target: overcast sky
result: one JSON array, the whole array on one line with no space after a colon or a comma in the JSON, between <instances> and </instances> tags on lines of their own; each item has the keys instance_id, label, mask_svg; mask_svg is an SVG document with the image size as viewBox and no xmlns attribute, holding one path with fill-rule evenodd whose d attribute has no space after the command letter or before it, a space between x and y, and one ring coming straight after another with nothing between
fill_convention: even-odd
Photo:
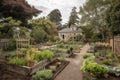
<instances>
[{"instance_id":1,"label":"overcast sky","mask_svg":"<svg viewBox=\"0 0 120 80\"><path fill-rule=\"evenodd\" d=\"M33 5L38 9L42 10L43 11L38 17L44 16L48 15L51 11L55 9L59 9L62 15L63 23L67 22L69 18L72 7L76 6L78 10L80 6L84 4L82 3L85 3L86 0L27 0L29 4L30 3L32 5Z\"/></svg>"}]
</instances>

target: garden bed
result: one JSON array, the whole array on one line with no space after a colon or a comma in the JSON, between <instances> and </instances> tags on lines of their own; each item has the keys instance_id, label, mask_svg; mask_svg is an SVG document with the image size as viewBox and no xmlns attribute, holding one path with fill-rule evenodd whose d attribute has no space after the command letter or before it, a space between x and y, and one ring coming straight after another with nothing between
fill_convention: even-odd
<instances>
[{"instance_id":1,"label":"garden bed","mask_svg":"<svg viewBox=\"0 0 120 80\"><path fill-rule=\"evenodd\" d=\"M54 57L51 61L45 60L41 61L35 65L31 67L25 66L20 66L12 64L7 64L9 63L2 64L3 66L4 68L5 66L6 70L14 72L25 76L27 75L31 75L43 68L55 60L57 59L55 58Z\"/></svg>"},{"instance_id":2,"label":"garden bed","mask_svg":"<svg viewBox=\"0 0 120 80\"><path fill-rule=\"evenodd\" d=\"M120 69L119 60L115 54L115 53L108 49L109 50L97 50L99 51L95 53L95 57L92 53L89 53L85 54L83 58L85 59L83 63L82 69L83 71L83 80L120 80Z\"/></svg>"},{"instance_id":3,"label":"garden bed","mask_svg":"<svg viewBox=\"0 0 120 80\"><path fill-rule=\"evenodd\" d=\"M46 65L46 69L51 69L52 67L53 77L52 75L52 80L54 80L55 77L66 67L69 63L69 61L62 61L58 59L57 59L51 63L47 66Z\"/></svg>"}]
</instances>

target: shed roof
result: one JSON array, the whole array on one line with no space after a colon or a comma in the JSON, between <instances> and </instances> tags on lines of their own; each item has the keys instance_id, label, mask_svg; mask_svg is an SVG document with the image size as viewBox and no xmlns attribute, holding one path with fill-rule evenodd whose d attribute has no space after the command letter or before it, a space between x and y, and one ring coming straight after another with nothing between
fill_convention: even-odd
<instances>
[{"instance_id":1,"label":"shed roof","mask_svg":"<svg viewBox=\"0 0 120 80\"><path fill-rule=\"evenodd\" d=\"M73 30L70 28L65 28L61 30L60 29L59 33L81 33L83 31L79 28L75 30Z\"/></svg>"}]
</instances>

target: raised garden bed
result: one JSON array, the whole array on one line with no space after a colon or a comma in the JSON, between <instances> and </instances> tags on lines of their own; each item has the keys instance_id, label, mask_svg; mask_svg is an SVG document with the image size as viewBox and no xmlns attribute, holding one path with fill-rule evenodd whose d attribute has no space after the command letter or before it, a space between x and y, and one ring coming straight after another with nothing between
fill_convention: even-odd
<instances>
[{"instance_id":1,"label":"raised garden bed","mask_svg":"<svg viewBox=\"0 0 120 80\"><path fill-rule=\"evenodd\" d=\"M55 67L56 65L56 69L57 70L53 71L53 75L52 80L66 67L69 63L68 61L60 61L59 59L55 58L54 57L51 61L45 60L42 61L35 65L31 67L23 66L19 66L11 64L6 63L2 64L1 64L0 68L1 68L0 76L1 76L0 80L6 80L4 79L9 80L11 79L12 80L31 80L32 76L33 75L38 71L44 68L48 69L49 67L54 65Z\"/></svg>"},{"instance_id":2,"label":"raised garden bed","mask_svg":"<svg viewBox=\"0 0 120 80\"><path fill-rule=\"evenodd\" d=\"M52 69L53 73L52 80L54 80L55 77L66 67L69 63L69 61L62 61L58 59L57 59L51 63L47 66L46 65L46 69Z\"/></svg>"},{"instance_id":3,"label":"raised garden bed","mask_svg":"<svg viewBox=\"0 0 120 80\"><path fill-rule=\"evenodd\" d=\"M35 65L31 67L25 66L18 66L13 64L9 64L7 63L1 65L5 66L6 70L14 72L25 76L27 75L31 75L43 68L47 65L54 61L55 59L56 61L56 57L54 58L50 61L46 60L41 61Z\"/></svg>"}]
</instances>

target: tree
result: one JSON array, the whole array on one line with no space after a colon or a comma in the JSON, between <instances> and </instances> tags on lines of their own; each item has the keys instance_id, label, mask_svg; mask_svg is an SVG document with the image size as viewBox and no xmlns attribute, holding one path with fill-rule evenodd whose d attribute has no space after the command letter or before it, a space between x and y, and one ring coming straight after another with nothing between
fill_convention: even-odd
<instances>
[{"instance_id":1,"label":"tree","mask_svg":"<svg viewBox=\"0 0 120 80\"><path fill-rule=\"evenodd\" d=\"M41 12L40 10L35 9L35 8L30 6L25 0L0 0L0 18L3 17L1 18L14 17L12 18L18 20L22 21L23 26L24 25L27 25L27 21L32 18L32 17L37 15L37 14Z\"/></svg>"},{"instance_id":2,"label":"tree","mask_svg":"<svg viewBox=\"0 0 120 80\"><path fill-rule=\"evenodd\" d=\"M87 40L92 39L93 33L94 35L93 31L93 27L89 26L90 27L86 26L81 26L79 27L83 30L84 34L84 38Z\"/></svg>"},{"instance_id":3,"label":"tree","mask_svg":"<svg viewBox=\"0 0 120 80\"><path fill-rule=\"evenodd\" d=\"M105 19L107 24L110 29L110 32L114 35L120 34L120 1L118 0L111 0L111 3L109 7L106 12L106 18Z\"/></svg>"},{"instance_id":4,"label":"tree","mask_svg":"<svg viewBox=\"0 0 120 80\"><path fill-rule=\"evenodd\" d=\"M55 9L49 13L47 17L48 17L49 20L53 22L59 27L61 26L62 17L61 12L57 9Z\"/></svg>"},{"instance_id":5,"label":"tree","mask_svg":"<svg viewBox=\"0 0 120 80\"><path fill-rule=\"evenodd\" d=\"M32 31L31 35L38 43L43 42L45 42L51 40L51 37L57 36L58 33L57 32L56 26L49 20L44 18L41 18L34 20L30 23L32 26L33 31Z\"/></svg>"},{"instance_id":6,"label":"tree","mask_svg":"<svg viewBox=\"0 0 120 80\"><path fill-rule=\"evenodd\" d=\"M21 23L22 22L18 20L14 20L12 17L8 17L8 18L3 19L3 22L0 22L0 37L3 38L9 38L13 37L13 33L14 35L13 31L13 27L20 27Z\"/></svg>"},{"instance_id":7,"label":"tree","mask_svg":"<svg viewBox=\"0 0 120 80\"><path fill-rule=\"evenodd\" d=\"M76 7L74 7L73 6L72 11L69 18L69 23L68 21L69 26L74 25L76 25L79 21L78 12L77 14Z\"/></svg>"},{"instance_id":8,"label":"tree","mask_svg":"<svg viewBox=\"0 0 120 80\"><path fill-rule=\"evenodd\" d=\"M80 8L80 12L81 18L80 22L85 25L88 26L93 26L94 28L93 29L95 33L100 33L102 35L102 39L104 39L107 31L108 31L108 27L106 26L105 19L104 21L105 15L104 14L108 6L109 2L109 0L87 0L87 2L81 7Z\"/></svg>"}]
</instances>

